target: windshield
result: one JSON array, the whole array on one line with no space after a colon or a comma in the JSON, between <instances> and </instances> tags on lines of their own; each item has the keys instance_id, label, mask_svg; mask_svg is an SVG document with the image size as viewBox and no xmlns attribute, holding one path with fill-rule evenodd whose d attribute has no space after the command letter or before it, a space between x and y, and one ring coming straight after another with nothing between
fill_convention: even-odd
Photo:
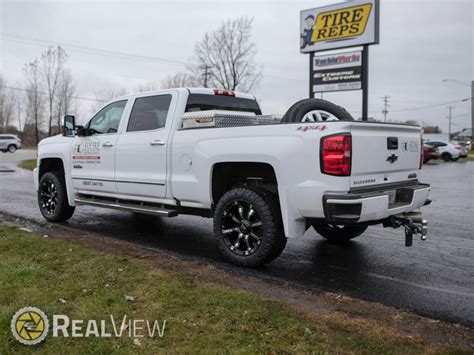
<instances>
[{"instance_id":1,"label":"windshield","mask_svg":"<svg viewBox=\"0 0 474 355\"><path fill-rule=\"evenodd\" d=\"M189 94L185 112L189 112L211 110L226 110L233 111L252 112L258 115L261 115L261 111L256 100L253 99L239 98L232 96L214 95L202 94Z\"/></svg>"}]
</instances>

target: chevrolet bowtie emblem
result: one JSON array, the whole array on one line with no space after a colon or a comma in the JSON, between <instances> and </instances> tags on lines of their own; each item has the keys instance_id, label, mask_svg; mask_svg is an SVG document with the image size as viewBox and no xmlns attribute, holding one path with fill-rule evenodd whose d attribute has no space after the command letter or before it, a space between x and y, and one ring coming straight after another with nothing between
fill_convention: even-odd
<instances>
[{"instance_id":1,"label":"chevrolet bowtie emblem","mask_svg":"<svg viewBox=\"0 0 474 355\"><path fill-rule=\"evenodd\" d=\"M388 162L393 163L398 160L398 156L394 154L391 154L391 155L387 157L386 161L390 161Z\"/></svg>"}]
</instances>

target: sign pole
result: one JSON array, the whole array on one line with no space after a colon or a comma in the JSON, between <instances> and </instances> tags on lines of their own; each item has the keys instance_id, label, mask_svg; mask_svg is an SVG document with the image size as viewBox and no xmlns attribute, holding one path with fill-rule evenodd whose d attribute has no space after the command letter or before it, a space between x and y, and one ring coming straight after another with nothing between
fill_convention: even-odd
<instances>
[{"instance_id":1,"label":"sign pole","mask_svg":"<svg viewBox=\"0 0 474 355\"><path fill-rule=\"evenodd\" d=\"M362 121L368 121L368 74L369 48L368 44L363 46L362 57Z\"/></svg>"},{"instance_id":2,"label":"sign pole","mask_svg":"<svg viewBox=\"0 0 474 355\"><path fill-rule=\"evenodd\" d=\"M309 85L309 98L313 98L313 70L314 72L313 64L314 52L310 52L309 55L309 59L310 63L309 68L310 68Z\"/></svg>"}]
</instances>

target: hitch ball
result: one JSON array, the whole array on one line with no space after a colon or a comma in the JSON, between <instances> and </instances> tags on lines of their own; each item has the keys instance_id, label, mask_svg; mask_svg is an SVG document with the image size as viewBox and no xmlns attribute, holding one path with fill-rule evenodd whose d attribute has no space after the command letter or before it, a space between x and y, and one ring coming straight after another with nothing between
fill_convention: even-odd
<instances>
[{"instance_id":1,"label":"hitch ball","mask_svg":"<svg viewBox=\"0 0 474 355\"><path fill-rule=\"evenodd\" d=\"M428 229L427 223L428 224L427 220L422 220L421 226L422 224L421 233L421 240L424 241L427 239Z\"/></svg>"}]
</instances>

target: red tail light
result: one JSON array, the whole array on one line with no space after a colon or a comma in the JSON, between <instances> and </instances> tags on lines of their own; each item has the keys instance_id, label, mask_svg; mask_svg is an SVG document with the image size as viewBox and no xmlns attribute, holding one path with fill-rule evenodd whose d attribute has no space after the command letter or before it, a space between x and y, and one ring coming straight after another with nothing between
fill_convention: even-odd
<instances>
[{"instance_id":1,"label":"red tail light","mask_svg":"<svg viewBox=\"0 0 474 355\"><path fill-rule=\"evenodd\" d=\"M457 150L461 150L461 146L459 145L455 145L455 149Z\"/></svg>"},{"instance_id":2,"label":"red tail light","mask_svg":"<svg viewBox=\"0 0 474 355\"><path fill-rule=\"evenodd\" d=\"M321 170L324 174L340 176L349 176L351 172L351 155L352 147L350 134L339 134L330 136L323 137L321 141L321 145L320 149L321 153Z\"/></svg>"},{"instance_id":3,"label":"red tail light","mask_svg":"<svg viewBox=\"0 0 474 355\"><path fill-rule=\"evenodd\" d=\"M422 169L424 159L424 155L423 140L422 136L420 136L420 154L419 169Z\"/></svg>"}]
</instances>

